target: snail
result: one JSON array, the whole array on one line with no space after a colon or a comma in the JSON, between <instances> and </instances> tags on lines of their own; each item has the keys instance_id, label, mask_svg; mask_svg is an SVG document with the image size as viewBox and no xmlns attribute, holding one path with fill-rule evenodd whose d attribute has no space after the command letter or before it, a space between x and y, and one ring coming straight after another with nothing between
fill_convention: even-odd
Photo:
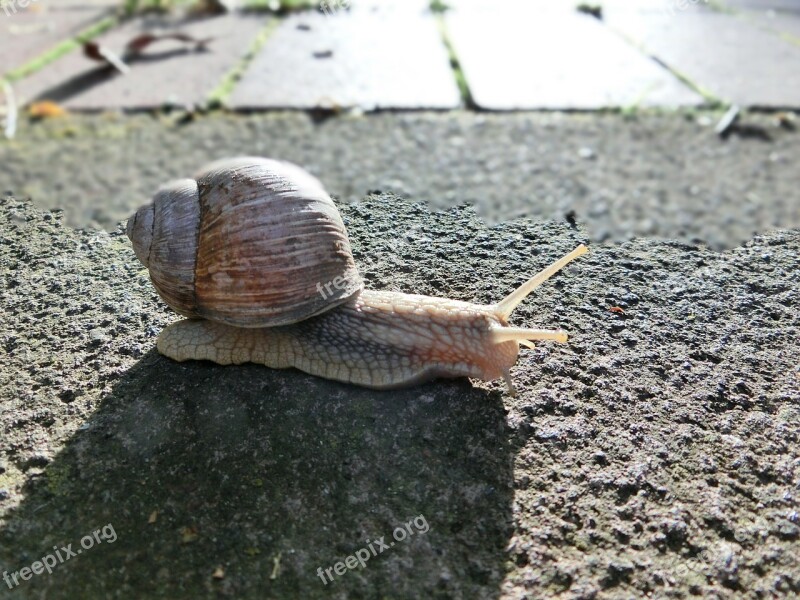
<instances>
[{"instance_id":1,"label":"snail","mask_svg":"<svg viewBox=\"0 0 800 600\"><path fill-rule=\"evenodd\" d=\"M163 300L178 313L188 318L165 327L157 341L158 352L177 361L206 360L225 365L252 362L275 368L295 368L314 375L377 389L401 388L438 377L468 377L484 380L504 379L511 394L515 393L510 371L517 359L520 345L532 347L535 340L567 341L565 332L510 327L507 321L520 302L535 288L588 249L582 245L548 267L494 305L481 305L452 299L364 289L341 216L320 182L296 165L273 159L245 157L218 161L205 167L194 178L169 182L128 221L126 230L137 257L149 271L150 279Z\"/></svg>"}]
</instances>

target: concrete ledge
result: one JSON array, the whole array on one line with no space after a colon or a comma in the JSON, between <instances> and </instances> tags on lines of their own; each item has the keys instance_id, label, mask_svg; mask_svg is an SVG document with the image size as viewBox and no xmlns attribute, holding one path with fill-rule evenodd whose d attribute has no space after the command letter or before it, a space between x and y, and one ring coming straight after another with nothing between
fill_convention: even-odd
<instances>
[{"instance_id":1,"label":"concrete ledge","mask_svg":"<svg viewBox=\"0 0 800 600\"><path fill-rule=\"evenodd\" d=\"M439 382L403 391L378 393L286 371L170 362L152 348L158 331L174 318L160 303L122 234L77 232L62 225L59 213L41 212L22 199L0 199L0 407L0 571L17 572L52 551L110 524L116 533L53 571L19 583L23 596L74 597L369 597L390 589L395 597L586 597L604 591L615 596L665 595L710 597L742 590L767 596L799 589L796 477L800 396L797 258L800 232L779 231L724 254L672 242L640 240L613 247L598 246L541 289L512 319L521 326L561 326L573 335L569 344L524 351L513 374L520 392L516 399L505 396L501 383ZM501 297L532 272L586 238L566 224L514 222L487 229L469 208L435 213L385 194L342 209L367 286L487 302ZM326 585L316 574L419 515L430 526Z\"/></svg>"}]
</instances>

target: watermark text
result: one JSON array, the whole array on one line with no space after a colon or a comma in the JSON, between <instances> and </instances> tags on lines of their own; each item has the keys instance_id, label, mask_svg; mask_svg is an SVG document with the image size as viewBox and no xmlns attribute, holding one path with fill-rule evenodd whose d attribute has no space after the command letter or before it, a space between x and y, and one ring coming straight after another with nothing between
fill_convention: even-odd
<instances>
[{"instance_id":1,"label":"watermark text","mask_svg":"<svg viewBox=\"0 0 800 600\"><path fill-rule=\"evenodd\" d=\"M39 1L37 0L0 0L0 5L5 13L5 15L10 17L12 14L16 14L18 12L18 8L24 9L28 8L30 4Z\"/></svg>"},{"instance_id":2,"label":"watermark text","mask_svg":"<svg viewBox=\"0 0 800 600\"><path fill-rule=\"evenodd\" d=\"M386 541L386 535L371 541L367 538L366 545L344 559L325 569L319 567L316 573L325 585L334 581L334 577L344 575L347 571L365 567L368 561L394 546L396 542L401 542L414 535L427 533L430 528L424 516L420 515L397 527L392 532L392 540Z\"/></svg>"},{"instance_id":3,"label":"watermark text","mask_svg":"<svg viewBox=\"0 0 800 600\"><path fill-rule=\"evenodd\" d=\"M116 541L117 535L111 523L109 524L82 537L80 541L80 548L73 549L72 543L59 547L53 545L53 552L48 553L39 560L32 563L30 567L26 567L14 572L3 571L3 579L10 590L16 587L23 581L29 580L35 575L41 575L46 571L50 575L55 567L80 554L85 550L89 550L96 544L100 544L104 541L111 544Z\"/></svg>"},{"instance_id":4,"label":"watermark text","mask_svg":"<svg viewBox=\"0 0 800 600\"><path fill-rule=\"evenodd\" d=\"M342 10L347 10L350 8L351 4L350 0L322 0L320 3L320 9L326 16L331 16Z\"/></svg>"},{"instance_id":5,"label":"watermark text","mask_svg":"<svg viewBox=\"0 0 800 600\"><path fill-rule=\"evenodd\" d=\"M344 290L348 285L348 280L342 276L338 276L331 281L325 284L318 282L317 285L317 290L324 300L333 295L334 291L330 288L337 290Z\"/></svg>"},{"instance_id":6,"label":"watermark text","mask_svg":"<svg viewBox=\"0 0 800 600\"><path fill-rule=\"evenodd\" d=\"M670 0L669 5L664 9L670 16L674 16L676 13L686 11L689 7L701 4L708 4L710 0Z\"/></svg>"}]
</instances>

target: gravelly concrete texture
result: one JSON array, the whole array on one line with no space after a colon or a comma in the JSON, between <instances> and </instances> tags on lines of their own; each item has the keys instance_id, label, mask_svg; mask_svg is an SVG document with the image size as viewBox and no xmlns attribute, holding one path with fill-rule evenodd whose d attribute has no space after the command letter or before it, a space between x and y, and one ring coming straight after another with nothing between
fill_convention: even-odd
<instances>
[{"instance_id":1,"label":"gravelly concrete texture","mask_svg":"<svg viewBox=\"0 0 800 600\"><path fill-rule=\"evenodd\" d=\"M798 470L800 466L800 333L799 232L778 231L725 254L675 243L642 240L613 247L598 246L536 293L512 319L519 325L561 326L573 335L568 345L525 350L513 372L520 394L510 399L501 383L437 382L404 391L379 393L320 380L297 372L172 362L154 353L155 334L174 318L158 299L120 229L110 235L65 229L58 213L42 213L23 200L0 200L0 432L0 571L16 572L63 545L78 549L83 536L108 525L115 531L54 570L19 583L16 598L86 598L324 598L455 598L791 597L800 593ZM389 195L377 195L343 209L358 265L371 289L397 289L489 303L504 295L528 275L587 238L568 224L515 222L487 229L468 208L437 214ZM414 534L325 586L316 573L416 517Z\"/></svg>"},{"instance_id":2,"label":"gravelly concrete texture","mask_svg":"<svg viewBox=\"0 0 800 600\"><path fill-rule=\"evenodd\" d=\"M723 141L712 130L722 113L705 112L680 115L644 115L629 119L618 115L542 114L490 115L467 113L384 114L336 118L315 122L303 113L279 113L262 116L208 116L182 126L175 117L73 117L21 128L18 140L0 145L0 189L31 197L39 206L64 208L70 224L109 225L126 218L168 180L188 176L199 166L219 157L247 154L282 158L300 164L319 177L330 192L347 201L356 201L372 190L391 191L441 207L471 202L489 223L524 215L539 219L562 219L573 209L579 221L587 223L594 239L626 239L636 235L702 240L716 248L734 246L771 227L800 227L800 135L771 115L742 117L741 126Z\"/></svg>"}]
</instances>

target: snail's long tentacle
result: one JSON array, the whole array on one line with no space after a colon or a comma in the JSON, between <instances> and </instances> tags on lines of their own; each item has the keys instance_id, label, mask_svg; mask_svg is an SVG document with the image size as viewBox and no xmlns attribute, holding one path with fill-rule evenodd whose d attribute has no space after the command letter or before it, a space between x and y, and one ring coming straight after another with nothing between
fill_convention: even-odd
<instances>
[{"instance_id":1,"label":"snail's long tentacle","mask_svg":"<svg viewBox=\"0 0 800 600\"><path fill-rule=\"evenodd\" d=\"M507 321L514 310L533 290L555 274L570 262L589 251L585 245L581 244L571 252L541 271L519 287L505 298L495 305L495 312L502 321Z\"/></svg>"}]
</instances>

